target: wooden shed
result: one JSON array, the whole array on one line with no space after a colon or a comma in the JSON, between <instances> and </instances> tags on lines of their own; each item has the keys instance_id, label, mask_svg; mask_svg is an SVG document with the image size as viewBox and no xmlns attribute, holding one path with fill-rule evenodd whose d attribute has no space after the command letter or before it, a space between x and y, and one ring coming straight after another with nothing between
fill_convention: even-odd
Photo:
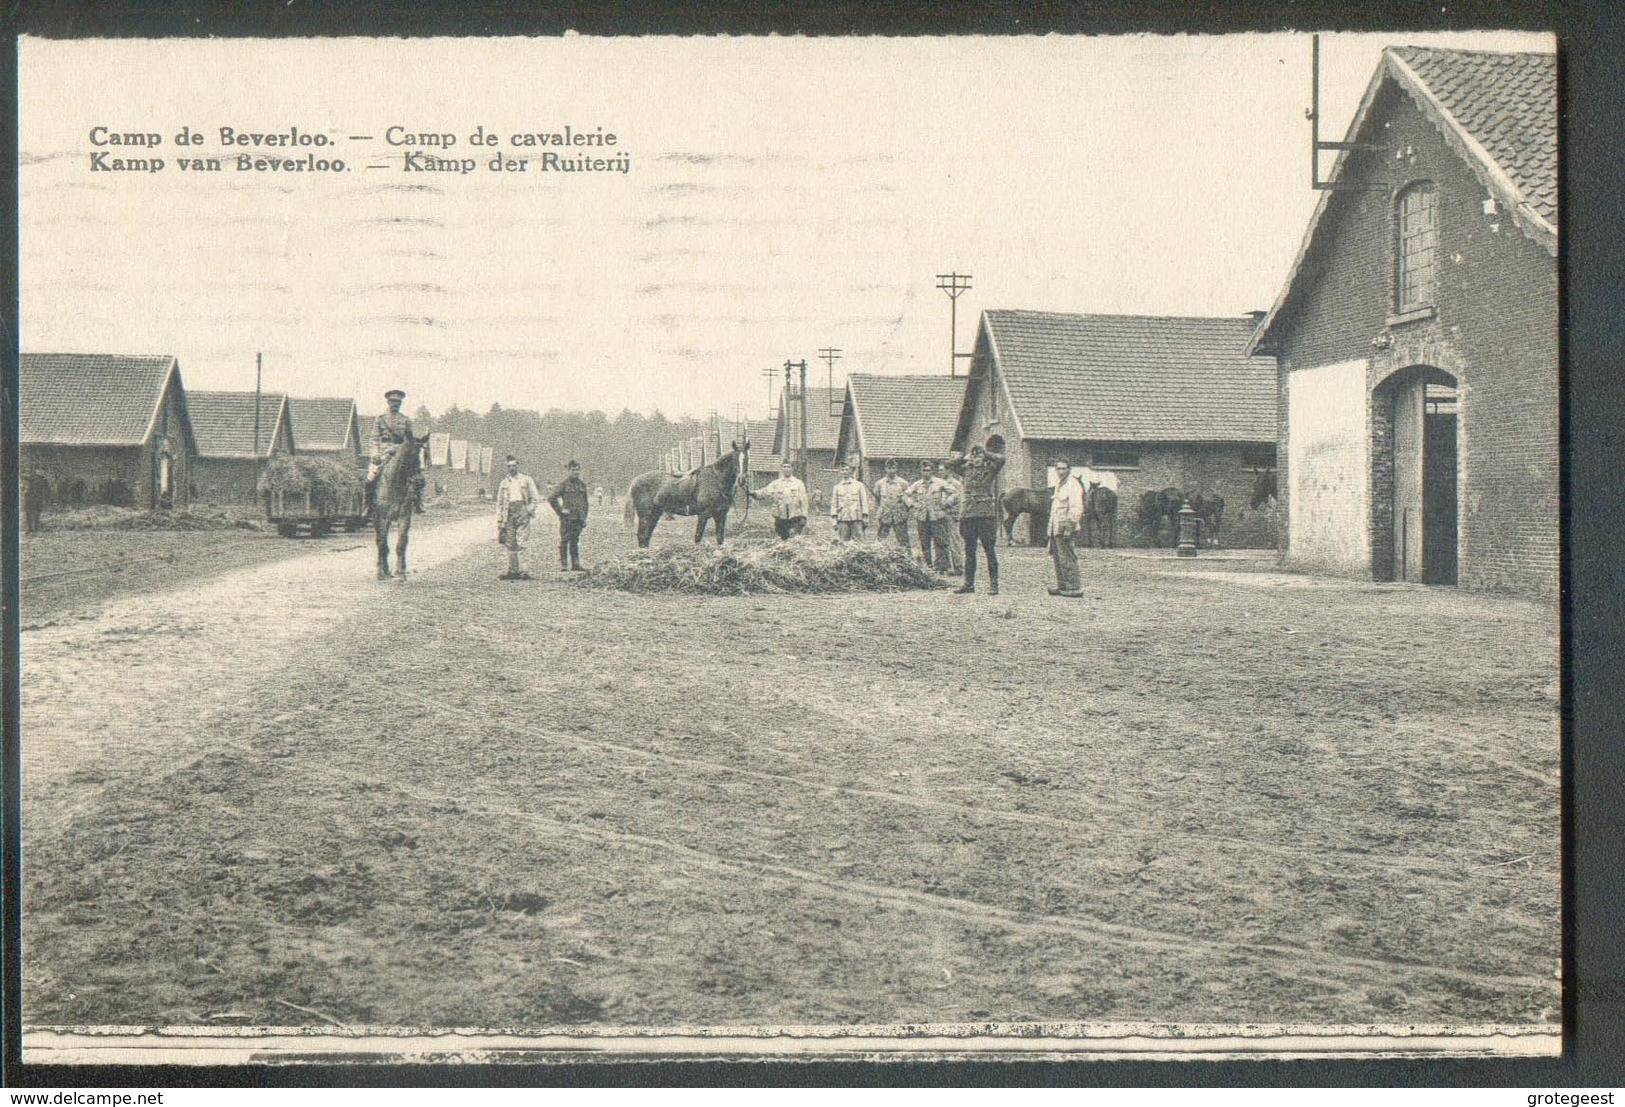
<instances>
[{"instance_id":1,"label":"wooden shed","mask_svg":"<svg viewBox=\"0 0 1625 1107\"><path fill-rule=\"evenodd\" d=\"M275 457L294 453L294 442L288 400L285 394L223 391L194 391L188 394L189 411L198 443L198 454L192 469L193 497L200 502L215 504L253 504L258 502L257 484L267 462Z\"/></svg>"},{"instance_id":2,"label":"wooden shed","mask_svg":"<svg viewBox=\"0 0 1625 1107\"><path fill-rule=\"evenodd\" d=\"M18 404L20 461L23 472L42 471L49 483L52 502L64 505L102 503L146 509L187 507L197 444L177 361L174 357L92 354L25 353L20 355Z\"/></svg>"},{"instance_id":3,"label":"wooden shed","mask_svg":"<svg viewBox=\"0 0 1625 1107\"><path fill-rule=\"evenodd\" d=\"M1184 493L1223 497L1226 509L1220 537L1227 546L1276 544L1272 509L1252 510L1255 493L1274 472L1276 448L1276 364L1273 357L1252 355L1249 348L1257 317L1169 317L988 310L980 320L966 391L953 438L956 450L981 442L986 422L997 418L1007 443L1004 489L1050 487L1054 460L1115 472L1119 481L1118 535L1125 540L1151 541L1147 535L1135 535L1135 508L1144 493L1174 488Z\"/></svg>"},{"instance_id":4,"label":"wooden shed","mask_svg":"<svg viewBox=\"0 0 1625 1107\"><path fill-rule=\"evenodd\" d=\"M1358 147L1340 153L1308 228L1285 287L1256 335L1256 349L1278 356L1283 560L1294 567L1371 579L1445 584L1555 598L1559 589L1559 361L1556 58L1546 53L1498 53L1403 47L1385 50L1346 136Z\"/></svg>"}]
</instances>

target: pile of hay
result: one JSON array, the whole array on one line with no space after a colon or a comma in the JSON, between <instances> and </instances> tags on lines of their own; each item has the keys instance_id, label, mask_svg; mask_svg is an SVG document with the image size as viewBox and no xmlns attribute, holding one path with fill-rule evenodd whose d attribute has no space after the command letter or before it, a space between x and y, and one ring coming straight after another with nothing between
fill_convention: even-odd
<instances>
[{"instance_id":1,"label":"pile of hay","mask_svg":"<svg viewBox=\"0 0 1625 1107\"><path fill-rule=\"evenodd\" d=\"M336 505L344 502L363 487L365 471L353 462L325 456L283 456L275 457L265 468L258 482L257 491L262 499L274 491L299 495L310 491L314 505Z\"/></svg>"},{"instance_id":2,"label":"pile of hay","mask_svg":"<svg viewBox=\"0 0 1625 1107\"><path fill-rule=\"evenodd\" d=\"M119 530L124 531L185 531L264 530L264 525L257 510L238 507L204 507L175 511L146 511L130 508L102 505L92 505L53 513L47 517L48 529L67 531Z\"/></svg>"},{"instance_id":3,"label":"pile of hay","mask_svg":"<svg viewBox=\"0 0 1625 1107\"><path fill-rule=\"evenodd\" d=\"M948 588L946 579L911 560L899 547L869 542L835 543L802 537L785 542L747 543L727 547L685 546L639 551L593 568L583 582L589 586L641 593L675 593L722 596L780 593L890 592Z\"/></svg>"}]
</instances>

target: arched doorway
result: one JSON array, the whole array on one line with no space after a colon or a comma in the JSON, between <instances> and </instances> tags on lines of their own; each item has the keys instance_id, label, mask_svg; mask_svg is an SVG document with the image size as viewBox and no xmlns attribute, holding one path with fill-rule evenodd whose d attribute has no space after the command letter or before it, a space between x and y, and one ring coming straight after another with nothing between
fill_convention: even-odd
<instances>
[{"instance_id":1,"label":"arched doorway","mask_svg":"<svg viewBox=\"0 0 1625 1107\"><path fill-rule=\"evenodd\" d=\"M1390 479L1374 483L1374 489L1389 488L1387 507L1379 503L1373 545L1374 577L1439 585L1454 585L1457 580L1458 546L1458 397L1456 377L1428 365L1401 370L1381 384L1373 397L1377 414L1389 417L1386 446L1375 459L1379 475Z\"/></svg>"}]
</instances>

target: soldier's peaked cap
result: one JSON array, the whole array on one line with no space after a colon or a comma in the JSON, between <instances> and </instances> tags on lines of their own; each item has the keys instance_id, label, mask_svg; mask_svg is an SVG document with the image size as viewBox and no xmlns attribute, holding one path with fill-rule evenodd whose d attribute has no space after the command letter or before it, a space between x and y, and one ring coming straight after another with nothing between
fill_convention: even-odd
<instances>
[{"instance_id":1,"label":"soldier's peaked cap","mask_svg":"<svg viewBox=\"0 0 1625 1107\"><path fill-rule=\"evenodd\" d=\"M405 391L397 388L386 391L384 394L385 400L397 398L404 399L406 395Z\"/></svg>"},{"instance_id":2,"label":"soldier's peaked cap","mask_svg":"<svg viewBox=\"0 0 1625 1107\"><path fill-rule=\"evenodd\" d=\"M567 468L572 469L579 469L580 467L579 463L576 460L572 459L567 464Z\"/></svg>"}]
</instances>

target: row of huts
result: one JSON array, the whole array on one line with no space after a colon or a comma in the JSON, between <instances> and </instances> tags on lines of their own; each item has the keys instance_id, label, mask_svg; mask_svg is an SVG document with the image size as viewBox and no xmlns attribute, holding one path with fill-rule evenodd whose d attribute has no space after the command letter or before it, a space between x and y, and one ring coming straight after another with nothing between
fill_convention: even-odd
<instances>
[{"instance_id":1,"label":"row of huts","mask_svg":"<svg viewBox=\"0 0 1625 1107\"><path fill-rule=\"evenodd\" d=\"M184 508L194 503L243 504L256 502L258 481L265 464L279 455L365 456L355 400L342 397L294 397L279 393L186 390L175 357L92 354L22 353L19 363L19 440L21 473L32 482L43 477L51 502L64 506L109 504L147 509L162 507Z\"/></svg>"},{"instance_id":2,"label":"row of huts","mask_svg":"<svg viewBox=\"0 0 1625 1107\"><path fill-rule=\"evenodd\" d=\"M851 374L842 393L808 389L806 470L813 485L833 484L840 464L856 461L870 481L892 459L905 469L979 442L993 419L1009 445L1006 485L1045 487L1055 457L1118 473L1123 504L1163 487L1222 495L1228 505L1253 506L1267 487L1281 561L1292 568L1379 580L1450 584L1553 598L1559 588L1559 362L1556 66L1554 55L1403 47L1386 49L1353 119L1284 286L1271 309L1233 318L1146 317L1004 310L982 312L965 377ZM781 398L772 454L801 453L800 400Z\"/></svg>"}]
</instances>

